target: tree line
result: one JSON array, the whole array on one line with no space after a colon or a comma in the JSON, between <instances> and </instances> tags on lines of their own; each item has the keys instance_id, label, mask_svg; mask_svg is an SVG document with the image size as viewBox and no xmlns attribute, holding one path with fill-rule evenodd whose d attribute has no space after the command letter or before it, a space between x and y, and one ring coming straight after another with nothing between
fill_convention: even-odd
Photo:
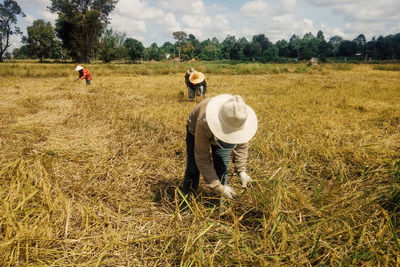
<instances>
[{"instance_id":1,"label":"tree line","mask_svg":"<svg viewBox=\"0 0 400 267\"><path fill-rule=\"evenodd\" d=\"M87 63L94 59L99 59L105 62L122 59L131 62L142 60L154 60L158 61L172 58L176 60L233 60L267 62L277 62L307 60L313 57L325 62L328 58L340 59L369 60L400 60L400 33L392 35L375 37L368 42L363 34L359 34L354 40L345 40L339 36L333 36L327 40L321 30L315 37L312 33L308 33L303 36L293 35L288 41L283 39L273 43L263 34L254 35L250 41L244 37L239 38L229 35L221 42L216 38L200 41L192 34L188 34L183 31L172 32L175 43L166 42L160 47L155 42L146 48L141 42L133 38L127 38L125 33L118 32L109 27L109 15L114 8L118 0L89 0L83 1L51 0L50 11L59 14L54 28L51 23L43 20L35 20L32 25L27 27L27 35L22 38L24 45L13 50L12 54L5 52L10 41L5 37L21 33L17 27L7 33L7 29L13 29L9 26L16 23L16 17L24 14L14 0L5 0L0 6L0 58L36 58L42 61L46 58L50 58L63 61L69 59L79 62ZM8 27L3 26L2 19L8 15L10 18Z\"/></svg>"}]
</instances>

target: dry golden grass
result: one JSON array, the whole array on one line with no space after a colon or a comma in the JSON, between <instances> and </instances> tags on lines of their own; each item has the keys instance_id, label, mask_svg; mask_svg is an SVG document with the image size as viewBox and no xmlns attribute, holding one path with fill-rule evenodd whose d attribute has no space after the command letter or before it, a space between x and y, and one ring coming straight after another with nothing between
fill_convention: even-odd
<instances>
[{"instance_id":1,"label":"dry golden grass","mask_svg":"<svg viewBox=\"0 0 400 267\"><path fill-rule=\"evenodd\" d=\"M214 196L202 188L202 194L196 202L189 198L190 209L181 212L177 207L182 198L176 190L182 179L185 166L185 118L196 103L187 102L182 72L187 66L174 65L170 75L163 75L157 64L147 65L150 74L153 67L159 75L125 74L131 66L115 75L106 66L96 65L88 68L97 70L91 87L86 87L83 81L75 81L74 67L52 64L41 70L22 64L14 64L13 71L7 70L0 78L1 89L0 110L0 266L161 266L340 265L400 265L399 227L400 171L400 76L398 72L374 70L371 66L324 65L303 71L297 66L277 66L270 74L242 75L223 74L221 67L214 73L206 73L210 97L223 93L240 94L258 115L259 129L251 144L248 167L254 182L246 191L240 189L238 178L232 175L229 182L239 193L239 200L227 203L225 213L207 203L207 196ZM241 73L264 71L260 65L243 68ZM36 71L38 75L18 77L18 70ZM64 74L59 78L55 77L54 69ZM198 66L212 72L212 66Z\"/></svg>"}]
</instances>

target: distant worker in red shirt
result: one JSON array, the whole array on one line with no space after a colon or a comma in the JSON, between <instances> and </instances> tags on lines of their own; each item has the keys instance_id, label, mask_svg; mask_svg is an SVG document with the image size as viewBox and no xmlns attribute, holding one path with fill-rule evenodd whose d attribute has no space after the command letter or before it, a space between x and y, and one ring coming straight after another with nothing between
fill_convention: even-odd
<instances>
[{"instance_id":1,"label":"distant worker in red shirt","mask_svg":"<svg viewBox=\"0 0 400 267\"><path fill-rule=\"evenodd\" d=\"M79 77L77 78L82 80L85 79L86 81L86 85L90 85L92 77L92 74L88 71L90 70L86 69L83 67L79 65L74 69L79 72Z\"/></svg>"}]
</instances>

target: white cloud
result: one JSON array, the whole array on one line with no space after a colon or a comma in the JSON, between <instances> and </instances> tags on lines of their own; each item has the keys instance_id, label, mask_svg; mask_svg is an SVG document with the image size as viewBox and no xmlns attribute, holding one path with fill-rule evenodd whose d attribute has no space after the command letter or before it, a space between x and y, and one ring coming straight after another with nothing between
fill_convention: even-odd
<instances>
[{"instance_id":1,"label":"white cloud","mask_svg":"<svg viewBox=\"0 0 400 267\"><path fill-rule=\"evenodd\" d=\"M135 0L120 0L117 4L115 8L115 13L119 13L119 15L126 16L128 16L136 19L137 20L157 20L161 19L164 15L164 13L161 9L154 7L149 6L145 1Z\"/></svg>"},{"instance_id":2,"label":"white cloud","mask_svg":"<svg viewBox=\"0 0 400 267\"><path fill-rule=\"evenodd\" d=\"M282 1L281 7L282 5L282 12L285 13L294 13L296 9L296 2L298 1L294 0L282 0L281 3Z\"/></svg>"},{"instance_id":3,"label":"white cloud","mask_svg":"<svg viewBox=\"0 0 400 267\"><path fill-rule=\"evenodd\" d=\"M217 15L214 20L213 27L214 30L217 31L226 31L230 29L229 26L229 21L226 17L225 15Z\"/></svg>"},{"instance_id":4,"label":"white cloud","mask_svg":"<svg viewBox=\"0 0 400 267\"><path fill-rule=\"evenodd\" d=\"M27 14L25 18L24 16L24 21L28 22L26 23L32 24L35 19L34 17L28 14Z\"/></svg>"},{"instance_id":5,"label":"white cloud","mask_svg":"<svg viewBox=\"0 0 400 267\"><path fill-rule=\"evenodd\" d=\"M48 21L54 25L55 25L55 22L58 17L58 15L54 13L49 12L51 11L44 10L42 11L37 12Z\"/></svg>"},{"instance_id":6,"label":"white cloud","mask_svg":"<svg viewBox=\"0 0 400 267\"><path fill-rule=\"evenodd\" d=\"M49 0L18 0L18 4L19 4L21 8L26 7L36 6L37 7L46 7L51 5L51 1Z\"/></svg>"},{"instance_id":7,"label":"white cloud","mask_svg":"<svg viewBox=\"0 0 400 267\"><path fill-rule=\"evenodd\" d=\"M385 34L389 34L398 33L400 32L400 23L397 24L393 26L386 32L385 33Z\"/></svg>"},{"instance_id":8,"label":"white cloud","mask_svg":"<svg viewBox=\"0 0 400 267\"><path fill-rule=\"evenodd\" d=\"M257 1L253 1L245 3L240 9L241 14L246 17L257 17L266 13L267 13L269 6L265 1L259 0L255 0Z\"/></svg>"},{"instance_id":9,"label":"white cloud","mask_svg":"<svg viewBox=\"0 0 400 267\"><path fill-rule=\"evenodd\" d=\"M326 8L330 8L338 15L343 15L349 21L385 21L389 19L400 19L400 1L396 0L382 0L378 1L364 0L306 0L314 5L319 6Z\"/></svg>"},{"instance_id":10,"label":"white cloud","mask_svg":"<svg viewBox=\"0 0 400 267\"><path fill-rule=\"evenodd\" d=\"M186 25L187 28L192 28L201 29L201 28L209 26L212 22L211 18L207 16L195 16L183 15L181 20L184 25Z\"/></svg>"},{"instance_id":11,"label":"white cloud","mask_svg":"<svg viewBox=\"0 0 400 267\"><path fill-rule=\"evenodd\" d=\"M205 14L205 7L203 1L199 0L193 0L189 1L185 0L157 0L153 2L157 2L159 6L165 9L177 12L182 15L187 15L192 14L194 15Z\"/></svg>"},{"instance_id":12,"label":"white cloud","mask_svg":"<svg viewBox=\"0 0 400 267\"><path fill-rule=\"evenodd\" d=\"M147 32L147 29L145 21L141 20L137 20L132 18L119 16L112 15L111 17L112 21L112 28L113 28L118 31L127 33L128 37L131 37L136 38L136 36L140 36L142 34Z\"/></svg>"},{"instance_id":13,"label":"white cloud","mask_svg":"<svg viewBox=\"0 0 400 267\"><path fill-rule=\"evenodd\" d=\"M179 30L181 28L180 24L176 21L175 15L172 13L167 13L162 20L162 26L163 24L165 28L172 32L175 31Z\"/></svg>"}]
</instances>

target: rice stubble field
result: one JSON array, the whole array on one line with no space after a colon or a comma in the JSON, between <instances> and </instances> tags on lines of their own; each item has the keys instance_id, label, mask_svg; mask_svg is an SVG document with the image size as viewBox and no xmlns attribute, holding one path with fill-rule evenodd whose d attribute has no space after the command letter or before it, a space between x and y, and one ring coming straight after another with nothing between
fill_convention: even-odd
<instances>
[{"instance_id":1,"label":"rice stubble field","mask_svg":"<svg viewBox=\"0 0 400 267\"><path fill-rule=\"evenodd\" d=\"M188 102L183 76L186 65L142 64L135 66L93 64L88 66L94 77L90 88L82 81L77 81L73 65L22 63L7 63L0 72L1 95L0 102L0 266L189 266L344 265L391 266L400 264L399 222L400 179L400 76L398 71L380 70L370 65L339 65L327 64L309 68L293 65L264 68L261 64L242 66L241 72L197 63L196 68L204 72L208 83L208 98L223 93L240 94L258 115L259 127L249 152L248 171L254 182L246 189L241 189L239 179L232 172L228 182L238 193L239 199L225 202L224 209L208 204L208 199L217 197L203 183L198 198L188 200L189 208L182 212L178 207L182 199L178 190L185 168L185 124L188 113L200 100Z\"/></svg>"}]
</instances>

